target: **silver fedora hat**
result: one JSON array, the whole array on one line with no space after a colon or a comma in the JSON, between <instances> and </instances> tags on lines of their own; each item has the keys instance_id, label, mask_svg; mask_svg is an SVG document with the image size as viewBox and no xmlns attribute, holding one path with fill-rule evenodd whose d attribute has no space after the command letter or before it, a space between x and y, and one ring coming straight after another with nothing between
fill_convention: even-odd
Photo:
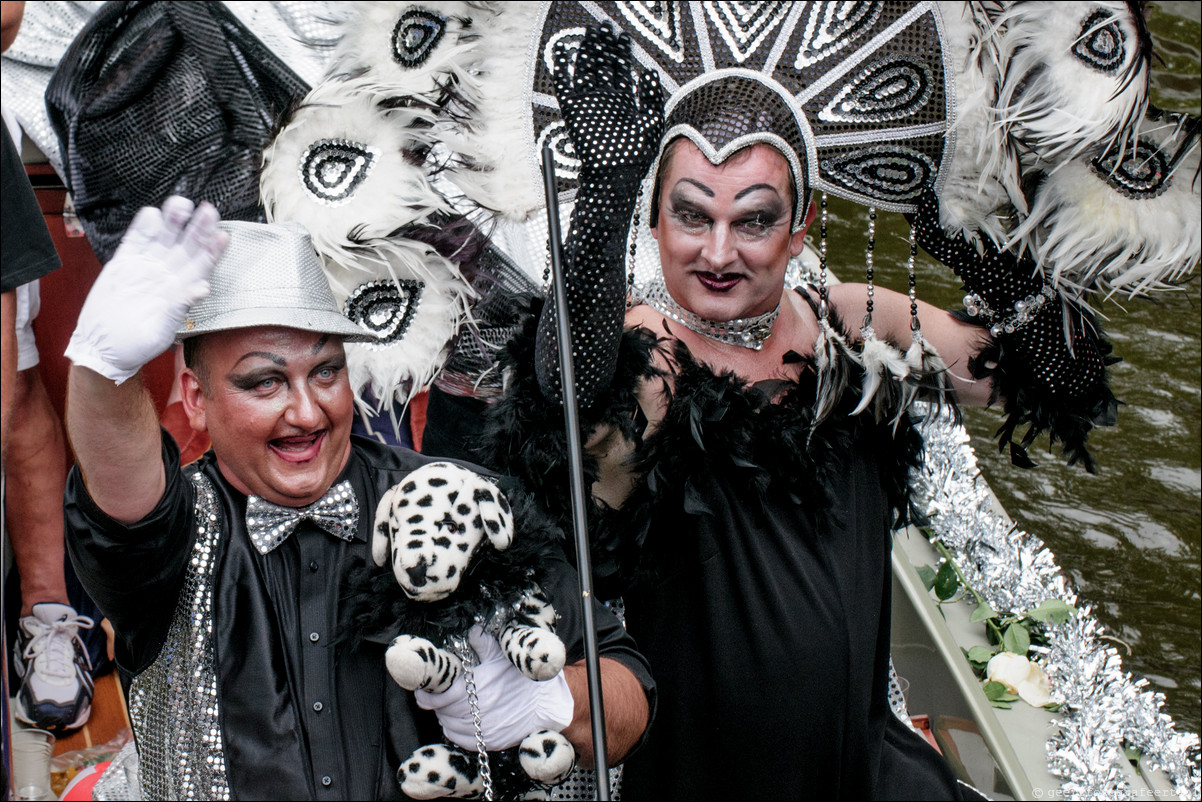
<instances>
[{"instance_id":1,"label":"silver fedora hat","mask_svg":"<svg viewBox=\"0 0 1202 802\"><path fill-rule=\"evenodd\" d=\"M293 222L267 224L224 220L218 227L229 235L229 242L210 279L211 292L191 308L176 336L177 342L204 333L260 326L277 326L339 335L349 342L376 342L378 336L341 315L306 228Z\"/></svg>"}]
</instances>

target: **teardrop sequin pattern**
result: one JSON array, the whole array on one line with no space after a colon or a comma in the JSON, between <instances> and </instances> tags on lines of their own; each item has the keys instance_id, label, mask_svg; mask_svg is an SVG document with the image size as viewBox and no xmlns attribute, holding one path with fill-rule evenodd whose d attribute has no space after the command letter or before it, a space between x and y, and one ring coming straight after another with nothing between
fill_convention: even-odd
<instances>
[{"instance_id":1,"label":"teardrop sequin pattern","mask_svg":"<svg viewBox=\"0 0 1202 802\"><path fill-rule=\"evenodd\" d=\"M446 24L445 18L431 11L424 9L412 9L401 15L394 29L392 39L392 57L398 63L407 68L415 68L423 64L440 41L445 32Z\"/></svg>"},{"instance_id":2,"label":"teardrop sequin pattern","mask_svg":"<svg viewBox=\"0 0 1202 802\"><path fill-rule=\"evenodd\" d=\"M1123 33L1112 14L1098 10L1085 19L1081 31L1071 50L1075 57L1093 69L1106 74L1114 74L1121 69L1126 58L1126 52Z\"/></svg>"},{"instance_id":3,"label":"teardrop sequin pattern","mask_svg":"<svg viewBox=\"0 0 1202 802\"><path fill-rule=\"evenodd\" d=\"M415 280L378 280L359 285L348 298L344 307L344 314L354 322L378 334L380 338L377 342L363 343L366 348L378 349L390 346L403 338L413 319L423 290L423 284Z\"/></svg>"},{"instance_id":4,"label":"teardrop sequin pattern","mask_svg":"<svg viewBox=\"0 0 1202 802\"><path fill-rule=\"evenodd\" d=\"M316 141L303 153L298 167L300 182L307 192L318 202L328 206L339 206L349 202L356 190L368 176L379 155L379 151L366 144L340 139Z\"/></svg>"},{"instance_id":5,"label":"teardrop sequin pattern","mask_svg":"<svg viewBox=\"0 0 1202 802\"><path fill-rule=\"evenodd\" d=\"M1164 154L1142 141L1133 146L1128 145L1123 154L1123 160L1119 164L1116 149L1091 161L1091 171L1124 196L1135 200L1153 198L1163 194L1171 185L1171 174Z\"/></svg>"}]
</instances>

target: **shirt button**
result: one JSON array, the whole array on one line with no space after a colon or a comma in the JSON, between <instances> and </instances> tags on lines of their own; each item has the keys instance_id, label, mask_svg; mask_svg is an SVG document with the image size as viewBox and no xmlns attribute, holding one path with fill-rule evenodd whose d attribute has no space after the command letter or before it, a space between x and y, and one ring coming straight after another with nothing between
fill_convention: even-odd
<instances>
[{"instance_id":1,"label":"shirt button","mask_svg":"<svg viewBox=\"0 0 1202 802\"><path fill-rule=\"evenodd\" d=\"M331 785L332 781L331 777L327 776L322 776L321 781L322 785L327 787Z\"/></svg>"},{"instance_id":2,"label":"shirt button","mask_svg":"<svg viewBox=\"0 0 1202 802\"><path fill-rule=\"evenodd\" d=\"M319 701L315 701L312 706L314 711L321 712L323 708L323 703Z\"/></svg>"},{"instance_id":3,"label":"shirt button","mask_svg":"<svg viewBox=\"0 0 1202 802\"><path fill-rule=\"evenodd\" d=\"M310 571L316 573L319 569L319 564L316 560L310 561L309 567Z\"/></svg>"},{"instance_id":4,"label":"shirt button","mask_svg":"<svg viewBox=\"0 0 1202 802\"><path fill-rule=\"evenodd\" d=\"M315 632L310 632L309 637L310 641L315 643L319 641L320 637L319 633Z\"/></svg>"}]
</instances>

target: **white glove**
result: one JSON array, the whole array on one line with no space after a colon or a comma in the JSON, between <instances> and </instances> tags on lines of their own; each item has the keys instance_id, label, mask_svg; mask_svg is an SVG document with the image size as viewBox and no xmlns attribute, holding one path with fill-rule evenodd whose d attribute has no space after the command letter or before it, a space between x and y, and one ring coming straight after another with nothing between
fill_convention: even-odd
<instances>
[{"instance_id":1,"label":"white glove","mask_svg":"<svg viewBox=\"0 0 1202 802\"><path fill-rule=\"evenodd\" d=\"M190 307L209 293L208 280L228 240L228 235L218 230L219 213L211 204L204 203L194 212L192 201L175 195L164 202L162 210L146 206L139 211L123 237L122 242L91 288L65 354L73 363L88 368L119 384L136 374L148 362L171 347Z\"/></svg>"},{"instance_id":2,"label":"white glove","mask_svg":"<svg viewBox=\"0 0 1202 802\"><path fill-rule=\"evenodd\" d=\"M480 710L483 736L488 750L495 751L518 745L524 738L540 730L560 731L571 723L574 710L573 697L562 672L546 681L534 681L523 675L504 655L495 637L476 625L469 631L468 642L478 655L478 664L473 669ZM477 747L474 725L467 698L465 680L461 674L446 692L415 691L417 705L436 713L445 735L451 742L473 753Z\"/></svg>"}]
</instances>

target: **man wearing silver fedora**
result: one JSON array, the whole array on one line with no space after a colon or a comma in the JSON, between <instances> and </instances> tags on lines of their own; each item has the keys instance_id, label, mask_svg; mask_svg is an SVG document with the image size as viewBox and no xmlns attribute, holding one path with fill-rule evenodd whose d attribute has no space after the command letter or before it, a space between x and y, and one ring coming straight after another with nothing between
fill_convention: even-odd
<instances>
[{"instance_id":1,"label":"man wearing silver fedora","mask_svg":"<svg viewBox=\"0 0 1202 802\"><path fill-rule=\"evenodd\" d=\"M401 798L397 766L417 745L438 739L438 723L453 741L464 707L417 701L385 676L384 644L340 637L347 603L346 574L369 557L372 515L382 494L430 458L350 436L353 402L342 343L372 337L340 314L304 229L293 224L220 223L213 207L174 197L158 209L142 209L90 293L66 354L72 361L66 422L77 459L65 496L69 551L87 588L111 622L136 737L141 793L147 798ZM646 728L654 692L645 662L616 620L598 605L608 744L615 760L635 745ZM508 673L496 680L494 710L523 735L548 725L562 730L584 756L591 750L583 669L569 664L558 682L521 682ZM178 340L184 342L183 401L191 426L210 435L212 451L183 470L172 438L162 431L139 369ZM572 661L582 656L581 616L564 600L557 629ZM575 581L566 565L550 567L552 601L571 597ZM489 748L508 746L502 725ZM247 516L248 505L272 514Z\"/></svg>"}]
</instances>

